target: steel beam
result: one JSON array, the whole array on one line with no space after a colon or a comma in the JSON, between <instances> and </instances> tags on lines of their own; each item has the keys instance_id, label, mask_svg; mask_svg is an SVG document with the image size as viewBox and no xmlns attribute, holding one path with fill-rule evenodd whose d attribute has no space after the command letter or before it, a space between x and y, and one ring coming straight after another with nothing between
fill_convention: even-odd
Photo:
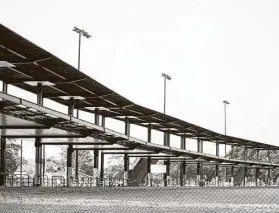
<instances>
[{"instance_id":1,"label":"steel beam","mask_svg":"<svg viewBox=\"0 0 279 213\"><path fill-rule=\"evenodd\" d=\"M31 125L0 125L0 129L13 129L11 130L16 129L47 129L51 128L51 126L47 126Z\"/></svg>"},{"instance_id":2,"label":"steel beam","mask_svg":"<svg viewBox=\"0 0 279 213\"><path fill-rule=\"evenodd\" d=\"M100 150L133 150L133 148L128 148L122 147L124 148L120 147L114 147L116 148L110 147L111 148L103 147L97 148L91 147L93 148L87 147L89 148L73 148L73 150L95 150L93 151Z\"/></svg>"},{"instance_id":3,"label":"steel beam","mask_svg":"<svg viewBox=\"0 0 279 213\"><path fill-rule=\"evenodd\" d=\"M74 145L82 145L80 146L87 145L102 145L104 146L109 145L113 145L110 143L102 143L86 142L79 142L81 143L77 142L43 142L40 144L45 145L67 145L71 144ZM78 147L74 148L77 150L78 150Z\"/></svg>"}]
</instances>

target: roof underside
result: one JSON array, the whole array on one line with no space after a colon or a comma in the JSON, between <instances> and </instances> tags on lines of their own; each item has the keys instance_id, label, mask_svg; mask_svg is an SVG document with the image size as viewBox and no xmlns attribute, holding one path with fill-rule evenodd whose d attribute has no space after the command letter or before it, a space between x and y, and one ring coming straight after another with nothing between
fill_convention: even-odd
<instances>
[{"instance_id":1,"label":"roof underside","mask_svg":"<svg viewBox=\"0 0 279 213\"><path fill-rule=\"evenodd\" d=\"M170 147L143 141L114 131L107 128L96 125L38 105L10 95L0 92L0 124L1 130L0 134L8 138L42 138L42 143L45 144L57 145L73 143L78 150L91 150L96 149L103 150L103 153L110 154L127 154L132 157L151 157L163 159L172 159L177 161L198 162L206 162L212 164L230 164L238 166L245 165L249 167L270 168L279 167L279 165L265 162L258 162L224 158L213 155Z\"/></svg>"},{"instance_id":2,"label":"roof underside","mask_svg":"<svg viewBox=\"0 0 279 213\"><path fill-rule=\"evenodd\" d=\"M68 100L65 100L59 96L78 96L83 98L75 101L75 108L94 113L96 108L99 108L100 115L123 121L128 118L130 123L146 127L150 125L152 129L173 134L179 136L184 136L187 138L199 138L206 141L217 141L220 143L232 144L254 148L271 149L278 149L278 147L271 145L234 137L223 135L176 118L147 108L134 103L106 87L85 74L46 51L2 25L0 23L0 60L0 80L34 93L38 92L36 86L31 86L29 82L41 81L53 83L55 85L43 85L44 98L48 98L64 105L68 105Z\"/></svg>"}]
</instances>

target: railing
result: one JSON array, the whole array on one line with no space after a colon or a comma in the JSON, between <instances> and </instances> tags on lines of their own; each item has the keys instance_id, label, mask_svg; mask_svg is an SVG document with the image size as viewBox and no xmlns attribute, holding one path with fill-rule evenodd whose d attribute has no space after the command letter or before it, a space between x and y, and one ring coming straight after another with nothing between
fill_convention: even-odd
<instances>
[{"instance_id":1,"label":"railing","mask_svg":"<svg viewBox=\"0 0 279 213\"><path fill-rule=\"evenodd\" d=\"M72 177L69 182L71 187L124 187L124 179L111 179L105 178L103 179L86 177L77 179ZM14 175L10 176L6 176L4 187L30 187L37 186L33 183L38 180L36 176L31 177L28 175ZM68 182L66 177L62 176L52 176L51 178L44 176L45 177L40 177L42 181L39 186L42 187L66 187ZM219 181L219 184L217 185L214 179L210 181L198 182L195 180L188 180L184 183L183 187L201 187L199 186L208 187L218 187L216 186L223 187L231 187L232 183L229 182ZM130 183L135 183L134 186L138 186L145 187L149 186L147 178L142 179L127 179L128 185L133 185ZM151 187L164 187L164 180L158 179L151 179ZM178 178L174 180L168 180L168 187L180 187L180 182ZM278 185L279 183L269 183L271 182L261 180L259 186L265 186ZM256 186L256 181L248 181L245 186Z\"/></svg>"}]
</instances>

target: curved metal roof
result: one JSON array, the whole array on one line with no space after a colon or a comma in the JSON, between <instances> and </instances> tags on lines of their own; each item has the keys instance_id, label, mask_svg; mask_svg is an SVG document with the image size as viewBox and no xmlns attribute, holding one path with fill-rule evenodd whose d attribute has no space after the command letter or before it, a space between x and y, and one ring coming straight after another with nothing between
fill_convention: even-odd
<instances>
[{"instance_id":1,"label":"curved metal roof","mask_svg":"<svg viewBox=\"0 0 279 213\"><path fill-rule=\"evenodd\" d=\"M201 127L182 120L139 105L129 100L110 89L48 52L41 48L4 26L0 24L0 80L16 86L28 91L36 93L38 89L33 85L37 82L46 82L43 85L44 97L68 106L69 101L64 99L66 96L77 97L75 101L75 108L81 110L92 112L98 107L100 115L123 121L128 118L130 123L146 127L151 126L151 128L159 131L166 132L179 136L183 136L187 138L199 138L206 141L217 141L220 143L232 144L254 148L269 149L277 149L279 147L254 141L224 135Z\"/></svg>"}]
</instances>

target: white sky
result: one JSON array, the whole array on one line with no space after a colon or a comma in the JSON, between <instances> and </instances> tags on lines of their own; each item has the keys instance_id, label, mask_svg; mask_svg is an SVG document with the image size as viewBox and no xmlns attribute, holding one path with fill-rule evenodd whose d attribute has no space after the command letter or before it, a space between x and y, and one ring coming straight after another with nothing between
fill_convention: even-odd
<instances>
[{"instance_id":1,"label":"white sky","mask_svg":"<svg viewBox=\"0 0 279 213\"><path fill-rule=\"evenodd\" d=\"M228 106L227 122L227 134L235 136L272 144L279 145L277 138L279 115L279 104L277 100L279 88L278 79L279 57L279 1L273 0L202 0L109 0L95 1L50 0L46 1L30 0L0 0L1 9L0 16L0 22L6 26L69 63L77 66L77 53L78 35L72 31L73 25L85 29L93 36L89 39L82 38L81 70L93 78L133 101L142 105L159 111L163 111L163 83L162 72L168 73L173 79L167 82L167 113L206 128L222 133L224 132L224 121L222 100L226 99L232 104Z\"/></svg>"}]
</instances>

